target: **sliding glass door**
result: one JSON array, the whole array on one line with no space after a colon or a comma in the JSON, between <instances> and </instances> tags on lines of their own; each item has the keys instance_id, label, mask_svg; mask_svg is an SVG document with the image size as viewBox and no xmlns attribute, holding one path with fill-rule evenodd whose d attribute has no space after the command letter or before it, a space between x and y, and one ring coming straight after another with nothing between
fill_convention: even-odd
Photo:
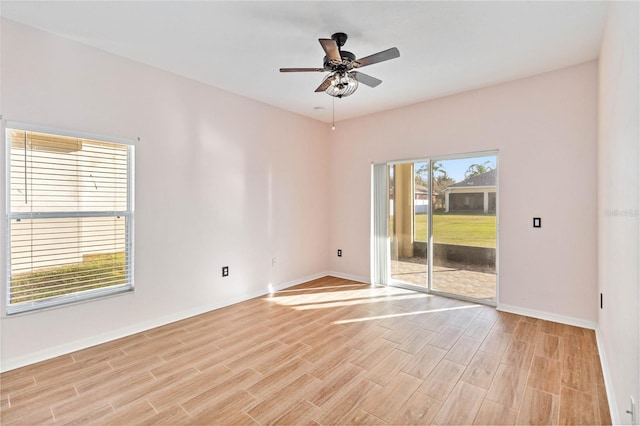
<instances>
[{"instance_id":1,"label":"sliding glass door","mask_svg":"<svg viewBox=\"0 0 640 426\"><path fill-rule=\"evenodd\" d=\"M387 224L389 244L388 259L373 261L387 264L388 283L416 288L436 293L441 293L467 299L481 300L491 304L496 302L497 194L497 152L483 154L396 162L387 164Z\"/></svg>"}]
</instances>

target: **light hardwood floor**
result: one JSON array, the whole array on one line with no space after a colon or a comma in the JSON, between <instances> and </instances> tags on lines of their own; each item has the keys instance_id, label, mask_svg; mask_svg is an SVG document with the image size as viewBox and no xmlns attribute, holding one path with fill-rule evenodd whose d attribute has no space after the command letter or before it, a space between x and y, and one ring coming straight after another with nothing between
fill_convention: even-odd
<instances>
[{"instance_id":1,"label":"light hardwood floor","mask_svg":"<svg viewBox=\"0 0 640 426\"><path fill-rule=\"evenodd\" d=\"M374 287L328 276L269 296L258 298L135 335L1 374L1 424L309 424L608 424L610 418L593 331L496 311L489 307L388 287Z\"/></svg>"}]
</instances>

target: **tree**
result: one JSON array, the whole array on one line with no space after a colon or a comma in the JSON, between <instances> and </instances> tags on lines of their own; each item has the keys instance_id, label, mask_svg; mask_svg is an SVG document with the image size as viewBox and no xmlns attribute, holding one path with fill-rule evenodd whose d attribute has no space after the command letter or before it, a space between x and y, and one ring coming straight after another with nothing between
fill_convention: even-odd
<instances>
[{"instance_id":1,"label":"tree","mask_svg":"<svg viewBox=\"0 0 640 426\"><path fill-rule=\"evenodd\" d=\"M424 162L426 163L415 163L417 164L415 165L420 164L420 168L415 169L414 175L415 173L415 184L420 185L421 185L428 188L428 178L429 180L428 174L429 170L428 169L428 163Z\"/></svg>"},{"instance_id":2,"label":"tree","mask_svg":"<svg viewBox=\"0 0 640 426\"><path fill-rule=\"evenodd\" d=\"M482 164L475 163L470 165L465 173L465 180L470 178L487 172L493 170L493 165L490 161L486 161Z\"/></svg>"},{"instance_id":3,"label":"tree","mask_svg":"<svg viewBox=\"0 0 640 426\"><path fill-rule=\"evenodd\" d=\"M428 163L424 162L425 163L415 163L421 165L414 171L415 179L415 184L421 185L428 188L429 186L429 170ZM434 162L432 165L432 170L434 177L434 183L437 178L436 173L440 173L441 176L445 176L447 179L449 178L446 171L444 169L441 162Z\"/></svg>"},{"instance_id":4,"label":"tree","mask_svg":"<svg viewBox=\"0 0 640 426\"><path fill-rule=\"evenodd\" d=\"M434 163L434 170L433 191L435 196L436 196L434 208L444 208L445 204L445 197L444 190L449 186L455 183L455 180L449 176L440 163ZM439 175L435 177L436 166L438 166Z\"/></svg>"},{"instance_id":5,"label":"tree","mask_svg":"<svg viewBox=\"0 0 640 426\"><path fill-rule=\"evenodd\" d=\"M432 169L433 178L432 185L432 199L435 203L434 208L444 208L444 196L443 192L445 188L455 183L455 180L449 176L443 166L442 162L432 162ZM423 186L427 188L429 187L429 165L426 163L416 163L421 165L415 169L415 184Z\"/></svg>"}]
</instances>

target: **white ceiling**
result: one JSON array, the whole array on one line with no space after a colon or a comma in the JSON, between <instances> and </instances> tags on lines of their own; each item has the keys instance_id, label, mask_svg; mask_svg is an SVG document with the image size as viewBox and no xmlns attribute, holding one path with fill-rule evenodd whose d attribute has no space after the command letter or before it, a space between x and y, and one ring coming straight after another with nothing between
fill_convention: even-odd
<instances>
[{"instance_id":1,"label":"white ceiling","mask_svg":"<svg viewBox=\"0 0 640 426\"><path fill-rule=\"evenodd\" d=\"M323 50L316 39L328 38L336 31L350 35L344 49L363 57L394 46L400 50L400 58L366 67L362 71L384 81L375 89L363 85L350 97L336 100L336 120L350 118L586 62L597 58L606 15L606 2L596 1L473 1L465 2L443 1L299 1L291 2L199 1L110 1L106 2L18 1L1 0L2 17L56 34L318 120L331 121L332 98L324 93L313 93L325 74L319 73L279 73L279 67L322 67Z\"/></svg>"}]
</instances>

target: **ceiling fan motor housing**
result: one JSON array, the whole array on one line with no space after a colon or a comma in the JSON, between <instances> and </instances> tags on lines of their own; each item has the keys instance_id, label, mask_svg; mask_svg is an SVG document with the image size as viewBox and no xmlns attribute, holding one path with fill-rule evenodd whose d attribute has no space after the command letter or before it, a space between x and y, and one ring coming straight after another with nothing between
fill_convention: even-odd
<instances>
[{"instance_id":1,"label":"ceiling fan motor housing","mask_svg":"<svg viewBox=\"0 0 640 426\"><path fill-rule=\"evenodd\" d=\"M340 51L340 55L343 62L336 64L335 60L333 63L327 56L324 56L323 63L325 69L335 71L347 71L353 69L352 62L356 60L356 56L352 52L344 51Z\"/></svg>"}]
</instances>

